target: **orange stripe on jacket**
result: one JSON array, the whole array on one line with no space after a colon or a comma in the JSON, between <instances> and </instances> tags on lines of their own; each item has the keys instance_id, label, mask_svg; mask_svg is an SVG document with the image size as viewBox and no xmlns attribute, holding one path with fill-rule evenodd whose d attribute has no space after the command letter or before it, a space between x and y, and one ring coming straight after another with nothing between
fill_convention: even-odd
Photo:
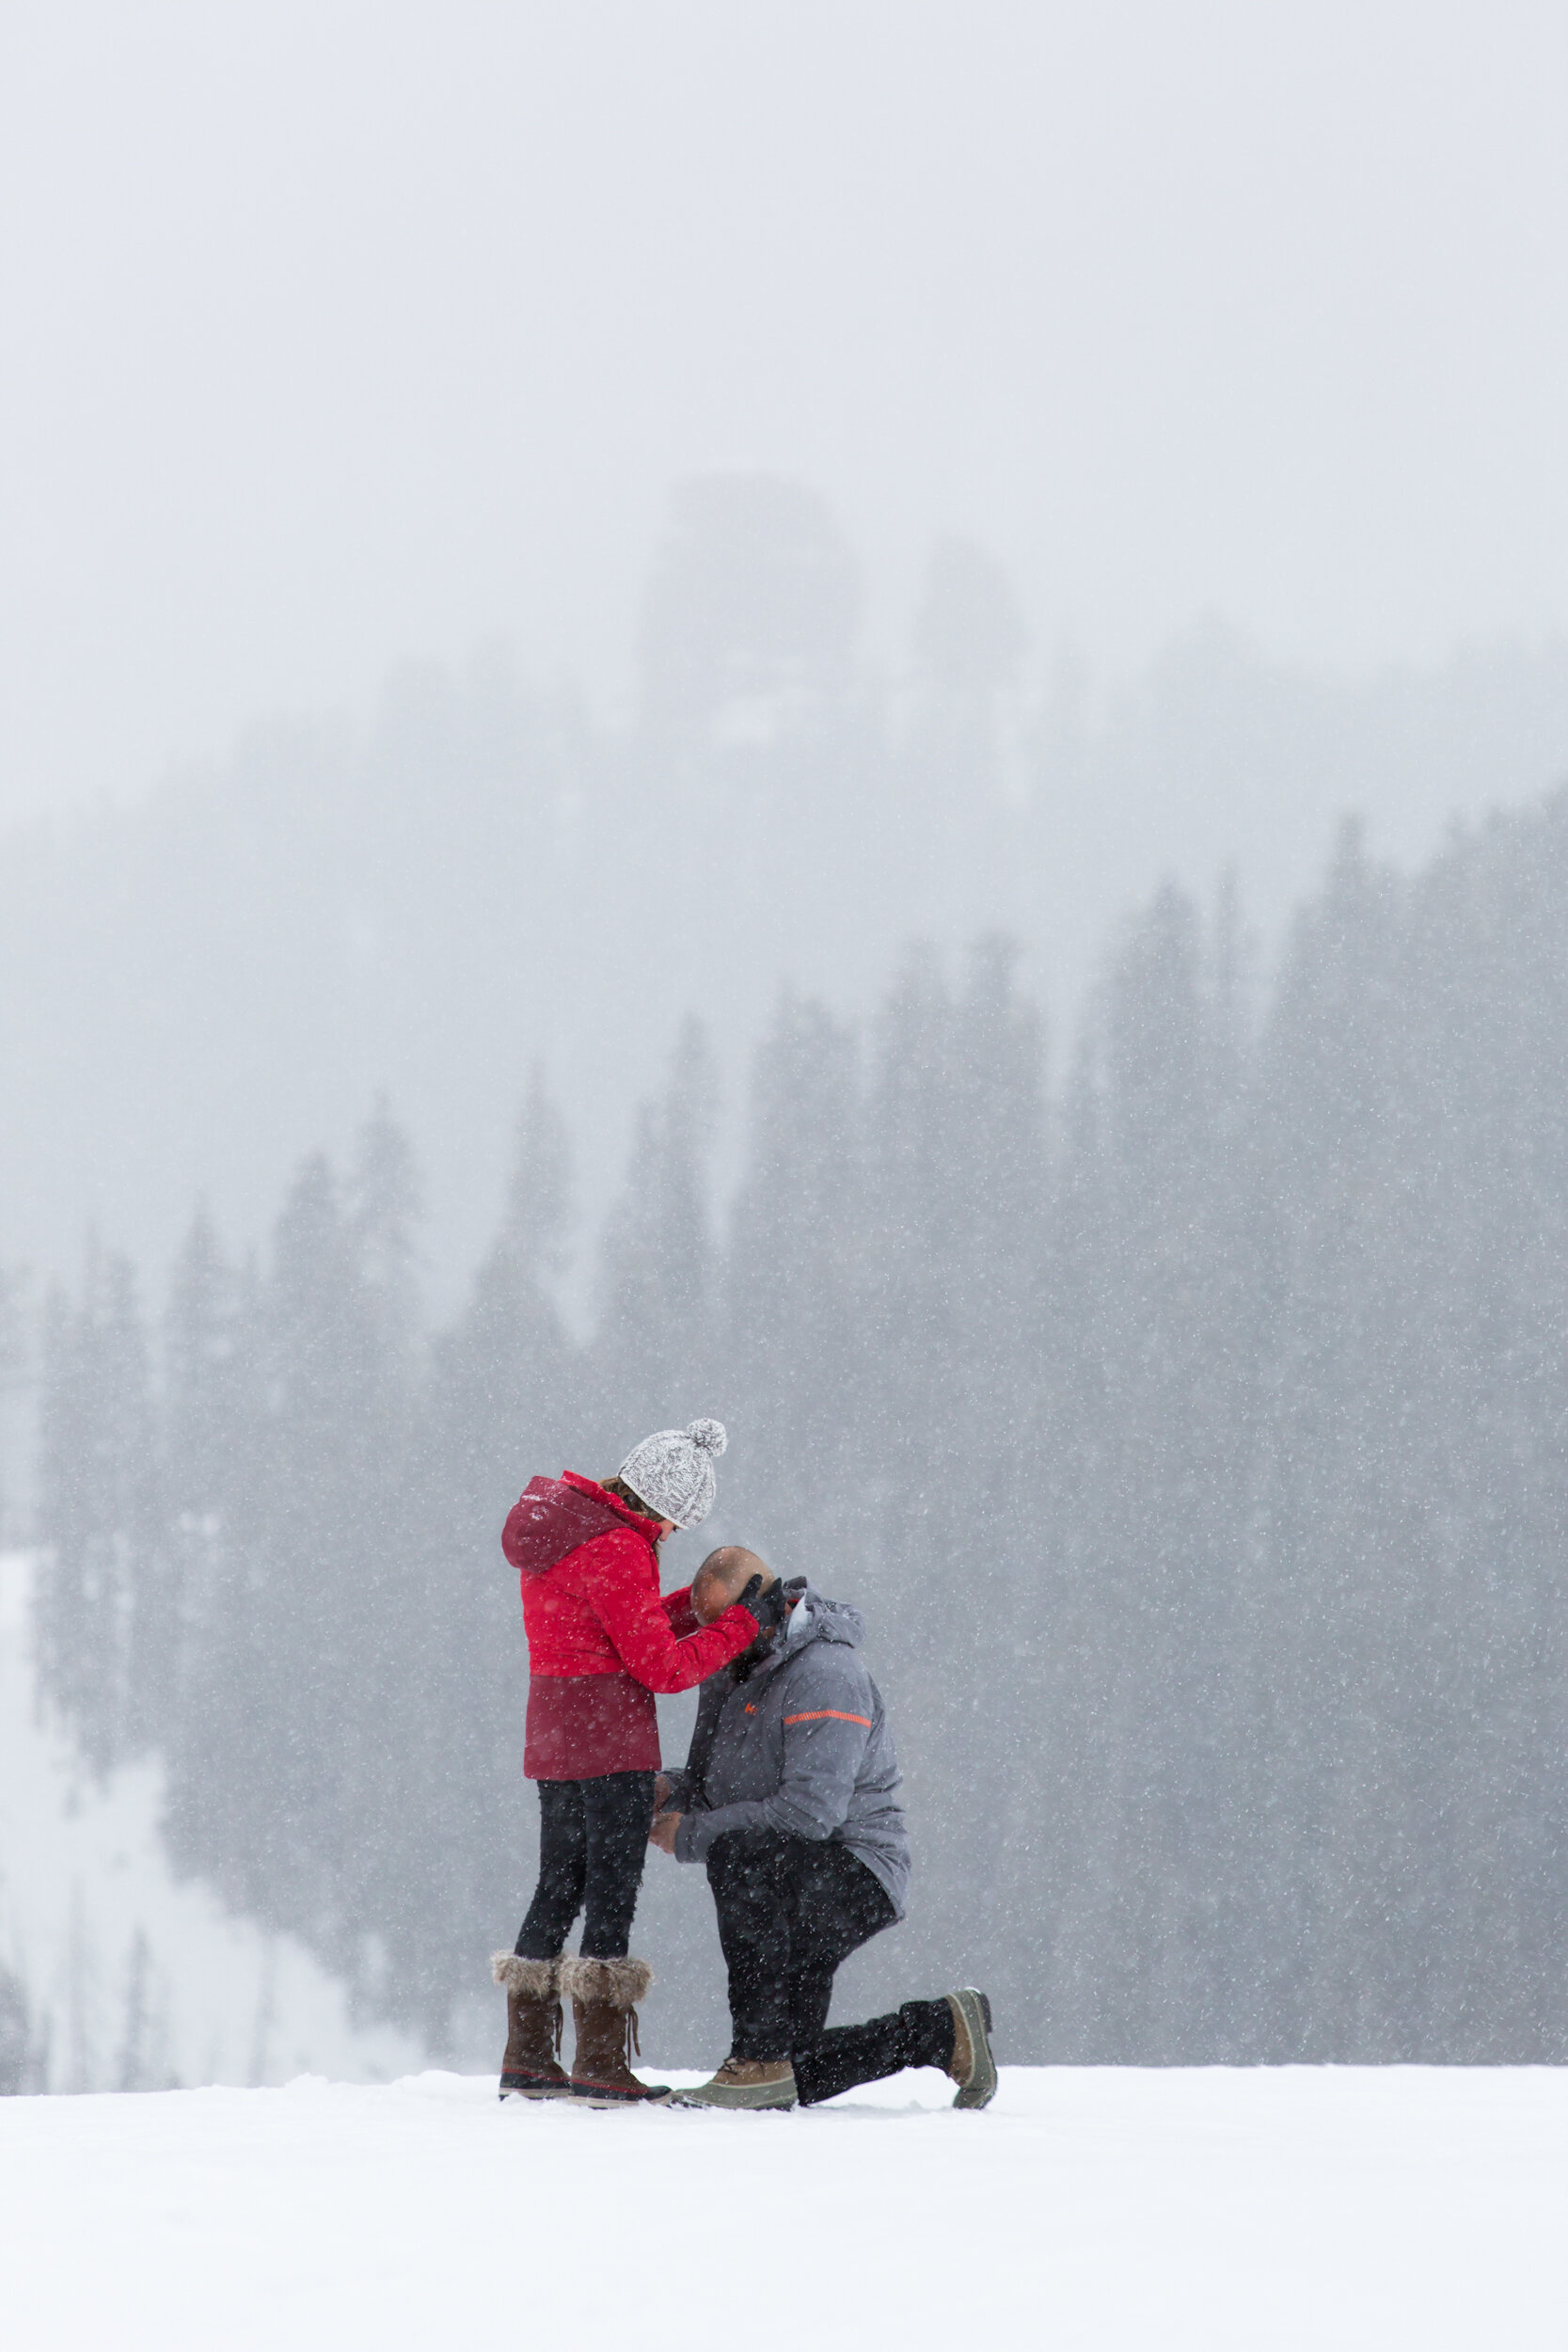
<instances>
[{"instance_id":1,"label":"orange stripe on jacket","mask_svg":"<svg viewBox=\"0 0 1568 2352\"><path fill-rule=\"evenodd\" d=\"M785 1726L802 1722L829 1719L847 1721L869 1729L873 1727L871 1720L839 1710L823 1709L793 1715L783 1720Z\"/></svg>"}]
</instances>

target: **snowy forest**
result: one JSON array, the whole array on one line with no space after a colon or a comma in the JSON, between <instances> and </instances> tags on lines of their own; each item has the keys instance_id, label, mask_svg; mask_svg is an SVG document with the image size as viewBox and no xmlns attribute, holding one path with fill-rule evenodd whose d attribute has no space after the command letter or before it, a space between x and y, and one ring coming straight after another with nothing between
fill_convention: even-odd
<instances>
[{"instance_id":1,"label":"snowy forest","mask_svg":"<svg viewBox=\"0 0 1568 2352\"><path fill-rule=\"evenodd\" d=\"M606 1473L646 1429L715 1412L732 1433L715 1520L671 1549L667 1582L732 1536L862 1608L906 1773L918 1877L896 1968L962 1966L1006 2009L1009 2057L1038 2062L1568 2059L1564 1361L1568 1327L1568 796L1464 832L1415 874L1375 865L1350 828L1264 981L1232 892L1205 906L1168 885L1127 927L1071 1038L1051 1038L1004 936L980 936L962 959L911 951L866 1021L786 991L756 1051L735 1186L714 1183L714 1061L699 1024L680 1029L603 1233L593 1329L562 1312L558 1283L580 1163L544 1080L522 1102L507 1213L457 1314L428 1328L419 1166L392 1104L374 1103L349 1162L304 1161L258 1254L195 1215L166 1298L107 1248L46 1307L41 1388L40 1677L99 1768L151 1750L166 1762L170 1851L245 1914L302 1936L371 2006L439 2047L495 1943L510 1940L532 1858L521 1764L525 1645L499 1522L534 1471ZM679 2011L679 1969L660 1951L667 2018Z\"/></svg>"},{"instance_id":2,"label":"snowy forest","mask_svg":"<svg viewBox=\"0 0 1568 2352\"><path fill-rule=\"evenodd\" d=\"M589 1310L591 1247L623 1170L631 1118L689 1012L703 1015L723 1095L718 1177L727 1193L749 1057L786 986L863 1025L911 938L953 951L992 930L1020 941L1022 982L1047 1006L1060 1053L1110 939L1168 876L1203 896L1230 866L1269 955L1328 852L1342 811L1361 813L1377 853L1413 869L1440 843L1447 816L1524 804L1560 781L1568 726L1568 648L1555 635L1356 676L1290 666L1220 624L1196 624L1145 667L1106 674L1031 628L1010 573L985 546L955 535L934 540L911 580L911 607L879 644L862 554L828 501L804 483L738 473L680 485L653 550L621 707L499 649L457 669L404 664L363 718L284 717L249 728L224 761L170 774L150 791L0 836L0 1261L46 1274L73 1267L92 1226L162 1283L197 1196L238 1244L265 1233L293 1167L317 1146L346 1161L354 1128L383 1088L417 1143L429 1218L421 1239L436 1314L451 1312L496 1223L518 1098L537 1059L572 1132L577 1169L573 1322Z\"/></svg>"}]
</instances>

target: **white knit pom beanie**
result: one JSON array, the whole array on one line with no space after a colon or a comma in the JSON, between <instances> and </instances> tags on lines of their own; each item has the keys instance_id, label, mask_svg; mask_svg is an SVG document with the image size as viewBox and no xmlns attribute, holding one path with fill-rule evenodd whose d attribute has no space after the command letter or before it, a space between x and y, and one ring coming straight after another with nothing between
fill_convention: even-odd
<instances>
[{"instance_id":1,"label":"white knit pom beanie","mask_svg":"<svg viewBox=\"0 0 1568 2352\"><path fill-rule=\"evenodd\" d=\"M728 1441L723 1424L714 1419L697 1419L682 1430L658 1431L640 1442L624 1460L617 1474L645 1503L653 1516L671 1520L681 1530L697 1526L710 1513L717 1493L713 1460L724 1453Z\"/></svg>"}]
</instances>

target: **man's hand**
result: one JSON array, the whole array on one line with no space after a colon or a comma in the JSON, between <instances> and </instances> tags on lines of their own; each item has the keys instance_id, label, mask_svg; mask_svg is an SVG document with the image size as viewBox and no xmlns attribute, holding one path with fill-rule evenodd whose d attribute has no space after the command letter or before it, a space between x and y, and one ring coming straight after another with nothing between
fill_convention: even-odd
<instances>
[{"instance_id":1,"label":"man's hand","mask_svg":"<svg viewBox=\"0 0 1568 2352\"><path fill-rule=\"evenodd\" d=\"M674 1854L675 1837L683 1817L680 1813L660 1813L653 1822L649 1836L649 1842L671 1856Z\"/></svg>"},{"instance_id":2,"label":"man's hand","mask_svg":"<svg viewBox=\"0 0 1568 2352\"><path fill-rule=\"evenodd\" d=\"M668 1803L672 1785L668 1776L660 1772L656 1775L655 1788L655 1808L656 1814L663 1811Z\"/></svg>"}]
</instances>

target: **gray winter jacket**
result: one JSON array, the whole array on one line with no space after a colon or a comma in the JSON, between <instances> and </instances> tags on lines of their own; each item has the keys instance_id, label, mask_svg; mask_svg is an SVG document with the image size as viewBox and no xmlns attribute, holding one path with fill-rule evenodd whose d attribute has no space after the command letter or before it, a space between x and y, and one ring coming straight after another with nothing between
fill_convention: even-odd
<instances>
[{"instance_id":1,"label":"gray winter jacket","mask_svg":"<svg viewBox=\"0 0 1568 2352\"><path fill-rule=\"evenodd\" d=\"M687 1769L671 1774L670 1808L684 1814L674 1845L681 1862L702 1862L716 1839L733 1829L765 1827L809 1839L840 1841L874 1873L903 1917L911 1870L910 1841L896 1793L901 1778L879 1694L859 1653L864 1620L856 1609L830 1601L807 1585L772 1651L742 1682L729 1667L704 1683Z\"/></svg>"}]
</instances>

